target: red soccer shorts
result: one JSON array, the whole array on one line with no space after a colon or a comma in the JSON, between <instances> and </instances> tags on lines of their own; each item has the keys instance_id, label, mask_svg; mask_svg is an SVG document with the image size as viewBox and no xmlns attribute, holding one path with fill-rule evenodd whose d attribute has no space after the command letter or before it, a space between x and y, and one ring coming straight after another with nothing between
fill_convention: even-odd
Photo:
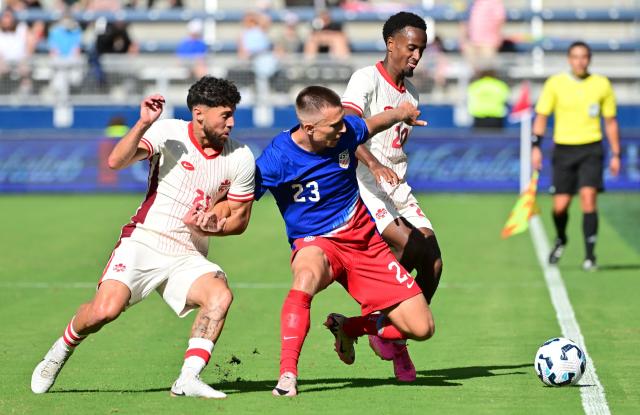
<instances>
[{"instance_id":1,"label":"red soccer shorts","mask_svg":"<svg viewBox=\"0 0 640 415\"><path fill-rule=\"evenodd\" d=\"M355 215L345 229L331 236L309 236L294 240L291 262L299 250L309 246L317 246L322 249L329 261L333 276L361 306L363 315L388 308L421 293L420 289L413 278L396 259L385 242L377 232L373 221L363 203L359 202Z\"/></svg>"}]
</instances>

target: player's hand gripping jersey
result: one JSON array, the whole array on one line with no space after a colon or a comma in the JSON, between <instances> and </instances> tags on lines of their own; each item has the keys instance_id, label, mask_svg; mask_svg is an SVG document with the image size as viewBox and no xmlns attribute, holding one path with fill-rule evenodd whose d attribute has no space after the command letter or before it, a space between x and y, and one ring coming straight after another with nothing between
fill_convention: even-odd
<instances>
[{"instance_id":1,"label":"player's hand gripping jersey","mask_svg":"<svg viewBox=\"0 0 640 415\"><path fill-rule=\"evenodd\" d=\"M365 121L355 116L345 116L344 120L346 129L335 148L327 148L323 153L314 153L304 150L293 141L291 135L294 130L284 131L275 137L256 162L256 198L260 198L268 189L272 192L285 222L289 242L309 236L330 236L352 228L354 223L363 215L368 222L372 221L365 209L357 209L363 205L359 199L358 185L355 171L357 163L355 152L357 147L368 139L368 130Z\"/></svg>"},{"instance_id":2,"label":"player's hand gripping jersey","mask_svg":"<svg viewBox=\"0 0 640 415\"><path fill-rule=\"evenodd\" d=\"M206 257L208 250L208 237L194 234L184 225L182 218L194 204L201 204L205 209L224 197L236 201L252 201L254 186L254 158L249 148L231 139L227 140L220 152L207 156L194 136L192 124L186 121L166 119L155 122L144 135L141 142L148 147L150 164L149 186L145 199L129 223L122 230L121 238L129 237L161 252L171 255L180 255L199 252Z\"/></svg>"}]
</instances>

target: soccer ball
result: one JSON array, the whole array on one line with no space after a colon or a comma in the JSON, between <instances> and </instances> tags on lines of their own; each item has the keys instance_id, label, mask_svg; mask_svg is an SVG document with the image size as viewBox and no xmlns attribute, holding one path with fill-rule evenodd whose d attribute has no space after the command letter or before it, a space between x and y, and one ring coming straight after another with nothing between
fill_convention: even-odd
<instances>
[{"instance_id":1,"label":"soccer ball","mask_svg":"<svg viewBox=\"0 0 640 415\"><path fill-rule=\"evenodd\" d=\"M576 384L582 376L586 367L586 356L576 343L566 338L552 338L544 343L537 351L534 361L534 367L537 375L544 384L557 387Z\"/></svg>"}]
</instances>

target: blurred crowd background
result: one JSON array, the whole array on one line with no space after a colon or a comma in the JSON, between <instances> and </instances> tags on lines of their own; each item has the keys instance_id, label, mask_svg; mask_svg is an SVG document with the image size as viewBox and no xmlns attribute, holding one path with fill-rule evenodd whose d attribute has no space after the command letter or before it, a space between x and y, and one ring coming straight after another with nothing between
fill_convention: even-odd
<instances>
[{"instance_id":1,"label":"blurred crowd background","mask_svg":"<svg viewBox=\"0 0 640 415\"><path fill-rule=\"evenodd\" d=\"M535 98L546 76L566 68L566 47L578 38L590 43L594 50L593 70L611 78L620 104L640 104L640 0L556 0L394 1L331 0L0 0L2 12L0 39L0 102L8 106L136 105L145 94L161 91L172 105L183 106L189 84L206 73L233 79L241 89L244 105L260 109L289 105L301 86L321 83L341 93L354 70L383 59L382 23L396 11L409 10L422 15L428 23L429 45L412 80L419 89L422 103L453 106L455 126L472 125L474 115L488 111L486 101L496 118L503 119L524 91ZM273 115L254 117L258 125L273 125ZM499 129L503 120L489 126Z\"/></svg>"}]
</instances>

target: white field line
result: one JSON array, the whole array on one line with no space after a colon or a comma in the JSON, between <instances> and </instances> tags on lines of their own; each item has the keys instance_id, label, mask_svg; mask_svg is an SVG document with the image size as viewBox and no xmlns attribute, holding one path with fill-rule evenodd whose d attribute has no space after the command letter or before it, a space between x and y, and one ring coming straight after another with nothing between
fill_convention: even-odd
<instances>
[{"instance_id":1,"label":"white field line","mask_svg":"<svg viewBox=\"0 0 640 415\"><path fill-rule=\"evenodd\" d=\"M545 279L563 336L572 340L577 343L586 355L587 363L586 371L579 383L580 387L582 404L586 415L609 415L610 413L603 387L599 380L594 363L587 350L585 342L568 296L564 282L557 266L548 264L548 256L551 249L539 215L530 218L530 227L531 235L540 266L543 270Z\"/></svg>"}]
</instances>

